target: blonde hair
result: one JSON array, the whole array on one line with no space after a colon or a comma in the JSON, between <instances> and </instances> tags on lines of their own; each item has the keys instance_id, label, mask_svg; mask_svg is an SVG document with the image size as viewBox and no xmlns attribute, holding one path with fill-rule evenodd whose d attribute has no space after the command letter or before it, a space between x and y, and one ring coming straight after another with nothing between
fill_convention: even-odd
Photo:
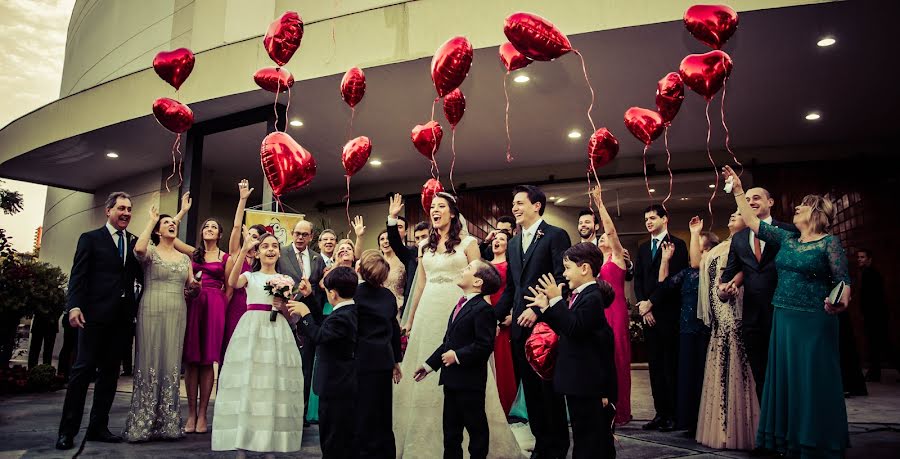
<instances>
[{"instance_id":1,"label":"blonde hair","mask_svg":"<svg viewBox=\"0 0 900 459\"><path fill-rule=\"evenodd\" d=\"M835 210L832 201L823 196L810 194L804 197L800 205L808 206L812 209L810 211L809 224L811 229L817 233L830 233L832 223L834 219Z\"/></svg>"},{"instance_id":2,"label":"blonde hair","mask_svg":"<svg viewBox=\"0 0 900 459\"><path fill-rule=\"evenodd\" d=\"M364 281L374 286L382 286L388 277L390 269L390 265L384 258L378 250L370 249L363 252L360 259L359 268L359 273Z\"/></svg>"}]
</instances>

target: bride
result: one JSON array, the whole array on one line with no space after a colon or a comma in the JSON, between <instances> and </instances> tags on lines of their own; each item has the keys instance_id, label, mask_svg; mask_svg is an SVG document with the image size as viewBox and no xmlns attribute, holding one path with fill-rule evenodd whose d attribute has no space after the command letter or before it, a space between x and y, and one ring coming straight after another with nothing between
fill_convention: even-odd
<instances>
[{"instance_id":1,"label":"bride","mask_svg":"<svg viewBox=\"0 0 900 459\"><path fill-rule=\"evenodd\" d=\"M398 458L431 458L440 456L435 449L441 447L442 427L443 393L438 384L439 378L429 378L417 383L411 376L415 371L442 342L451 312L463 291L455 284L461 271L473 260L481 258L475 238L469 236L453 195L442 192L435 195L430 208L431 228L429 238L419 245L421 258L416 275L415 287L408 304L409 316L403 328L410 336L401 369L405 376L394 391L393 422ZM485 408L490 430L489 458L522 458L522 453L506 419L499 397L493 371L489 371L486 386ZM391 201L389 224L394 223L402 207L401 201ZM463 449L467 449L467 435Z\"/></svg>"}]
</instances>

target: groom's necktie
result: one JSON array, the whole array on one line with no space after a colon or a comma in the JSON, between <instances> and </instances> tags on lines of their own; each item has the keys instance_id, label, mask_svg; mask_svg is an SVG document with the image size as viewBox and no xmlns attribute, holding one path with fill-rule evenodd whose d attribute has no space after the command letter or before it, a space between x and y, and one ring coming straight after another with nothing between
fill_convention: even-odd
<instances>
[{"instance_id":1,"label":"groom's necktie","mask_svg":"<svg viewBox=\"0 0 900 459\"><path fill-rule=\"evenodd\" d=\"M452 322L456 320L457 316L465 303L467 302L467 298L464 296L459 299L459 300L454 310L452 318Z\"/></svg>"},{"instance_id":2,"label":"groom's necktie","mask_svg":"<svg viewBox=\"0 0 900 459\"><path fill-rule=\"evenodd\" d=\"M118 236L117 248L118 248L119 255L122 260L124 265L125 257L125 247L124 234L122 230L119 230L115 232Z\"/></svg>"}]
</instances>

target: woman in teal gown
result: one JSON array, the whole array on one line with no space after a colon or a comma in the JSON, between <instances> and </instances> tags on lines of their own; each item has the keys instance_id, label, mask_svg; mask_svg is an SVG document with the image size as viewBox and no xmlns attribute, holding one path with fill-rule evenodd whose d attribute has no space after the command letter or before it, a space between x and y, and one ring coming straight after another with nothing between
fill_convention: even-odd
<instances>
[{"instance_id":1,"label":"woman in teal gown","mask_svg":"<svg viewBox=\"0 0 900 459\"><path fill-rule=\"evenodd\" d=\"M733 181L733 192L741 214L748 225L763 242L781 246L775 260L778 273L778 282L773 301L774 312L757 439L758 447L776 451L789 457L842 457L849 444L847 415L843 392L840 366L838 313L845 310L850 298L849 279L846 256L838 238L828 233L834 214L834 206L826 197L807 195L795 210L793 221L800 232L799 238L795 234L760 221L744 197L740 180L727 165L723 175ZM837 304L831 304L827 298L833 287L842 281L848 284Z\"/></svg>"}]
</instances>

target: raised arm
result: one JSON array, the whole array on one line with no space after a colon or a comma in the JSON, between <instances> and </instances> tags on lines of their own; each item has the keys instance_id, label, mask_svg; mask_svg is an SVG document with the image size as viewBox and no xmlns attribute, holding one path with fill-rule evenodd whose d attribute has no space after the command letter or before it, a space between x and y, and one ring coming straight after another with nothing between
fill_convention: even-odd
<instances>
[{"instance_id":1,"label":"raised arm","mask_svg":"<svg viewBox=\"0 0 900 459\"><path fill-rule=\"evenodd\" d=\"M740 177L736 174L730 166L727 165L723 167L723 175L726 181L730 179L733 181L732 190L738 209L745 223L754 233L758 233L761 221L750 206L744 195L744 191Z\"/></svg>"},{"instance_id":2,"label":"raised arm","mask_svg":"<svg viewBox=\"0 0 900 459\"><path fill-rule=\"evenodd\" d=\"M187 214L192 205L192 198L190 198L190 192L185 192L181 199L181 208L175 218L176 222L180 223L185 215ZM177 251L187 255L192 256L196 248L176 238L174 242L174 246Z\"/></svg>"},{"instance_id":3,"label":"raised arm","mask_svg":"<svg viewBox=\"0 0 900 459\"><path fill-rule=\"evenodd\" d=\"M228 284L233 288L244 288L247 283L246 277L241 277L242 269L242 263L235 263L229 273ZM251 238L245 238L244 243L236 258L239 260L244 260L248 252L257 246L259 242L258 240Z\"/></svg>"},{"instance_id":4,"label":"raised arm","mask_svg":"<svg viewBox=\"0 0 900 459\"><path fill-rule=\"evenodd\" d=\"M254 189L249 187L249 183L247 179L243 179L238 183L239 193L239 201L236 210L232 229L229 240L228 250L231 258L235 258L241 247L240 239L243 225L243 216L247 200Z\"/></svg>"},{"instance_id":5,"label":"raised arm","mask_svg":"<svg viewBox=\"0 0 900 459\"><path fill-rule=\"evenodd\" d=\"M624 258L624 250L617 233L614 222L602 201L601 189L598 185L591 190L592 198L597 206L605 234L612 250L612 259L615 264L623 269L627 268Z\"/></svg>"},{"instance_id":6,"label":"raised arm","mask_svg":"<svg viewBox=\"0 0 900 459\"><path fill-rule=\"evenodd\" d=\"M689 251L690 267L695 269L700 267L702 259L702 255L701 238L700 234L703 227L703 220L696 216L694 216L690 221L689 225L691 237L690 242Z\"/></svg>"},{"instance_id":7,"label":"raised arm","mask_svg":"<svg viewBox=\"0 0 900 459\"><path fill-rule=\"evenodd\" d=\"M143 259L147 252L152 233L159 219L159 213L156 204L152 204L149 211L149 219L147 225L136 242L133 250L137 257Z\"/></svg>"},{"instance_id":8,"label":"raised arm","mask_svg":"<svg viewBox=\"0 0 900 459\"><path fill-rule=\"evenodd\" d=\"M663 242L661 246L662 253L661 254L661 261L658 276L658 282L664 282L669 276L669 267L670 261L675 251L675 247L673 243L667 242Z\"/></svg>"},{"instance_id":9,"label":"raised arm","mask_svg":"<svg viewBox=\"0 0 900 459\"><path fill-rule=\"evenodd\" d=\"M399 233L398 224L400 214L404 205L401 194L395 194L389 198L389 208L387 226L387 233L389 244L394 253L404 265L407 265L412 257L410 251L406 246Z\"/></svg>"},{"instance_id":10,"label":"raised arm","mask_svg":"<svg viewBox=\"0 0 900 459\"><path fill-rule=\"evenodd\" d=\"M362 216L356 215L352 223L353 230L356 236L356 239L354 247L354 257L357 261L361 258L363 250L362 248L363 242L363 238L366 231L366 227Z\"/></svg>"}]
</instances>

